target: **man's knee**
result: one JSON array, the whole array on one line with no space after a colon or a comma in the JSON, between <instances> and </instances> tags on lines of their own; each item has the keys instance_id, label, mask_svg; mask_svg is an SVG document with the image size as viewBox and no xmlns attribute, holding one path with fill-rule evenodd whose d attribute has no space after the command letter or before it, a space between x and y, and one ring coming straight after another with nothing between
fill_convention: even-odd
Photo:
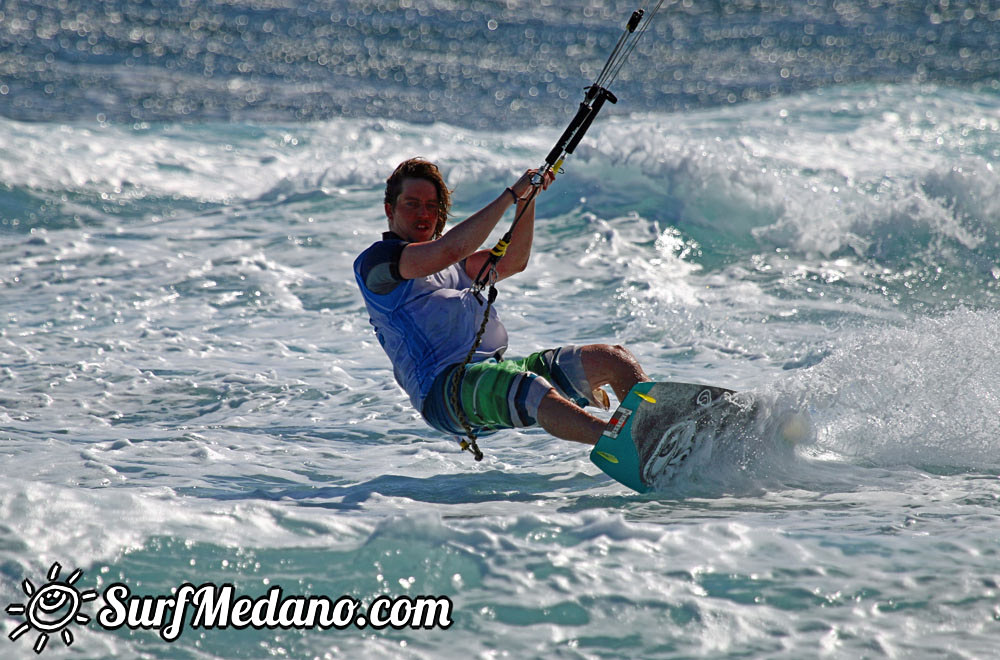
<instances>
[{"instance_id":1,"label":"man's knee","mask_svg":"<svg viewBox=\"0 0 1000 660\"><path fill-rule=\"evenodd\" d=\"M637 363L636 359L629 349L622 345L618 344L592 344L584 347L584 352L589 354L593 357L631 364Z\"/></svg>"},{"instance_id":2,"label":"man's knee","mask_svg":"<svg viewBox=\"0 0 1000 660\"><path fill-rule=\"evenodd\" d=\"M611 385L620 401L636 383L649 379L635 357L630 350L619 344L594 344L586 347L584 351L586 372L592 388L596 389L607 384Z\"/></svg>"},{"instance_id":3,"label":"man's knee","mask_svg":"<svg viewBox=\"0 0 1000 660\"><path fill-rule=\"evenodd\" d=\"M629 349L619 343L609 347L609 348L619 360L631 363L636 363L637 361L635 357Z\"/></svg>"}]
</instances>

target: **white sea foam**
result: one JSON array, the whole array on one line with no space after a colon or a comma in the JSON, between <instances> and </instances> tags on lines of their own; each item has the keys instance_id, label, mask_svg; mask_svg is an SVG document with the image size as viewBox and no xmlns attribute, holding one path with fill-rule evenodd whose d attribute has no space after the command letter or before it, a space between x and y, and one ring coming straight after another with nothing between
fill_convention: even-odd
<instances>
[{"instance_id":1,"label":"white sea foam","mask_svg":"<svg viewBox=\"0 0 1000 660\"><path fill-rule=\"evenodd\" d=\"M1000 396L995 385L999 344L994 329L999 320L993 311L961 310L938 317L925 317L894 329L860 329L843 336L830 356L801 375L803 397L825 421L820 437L826 447L882 465L907 465L939 469L992 470L997 464L997 439L1000 435L1000 418L992 412L1000 409Z\"/></svg>"}]
</instances>

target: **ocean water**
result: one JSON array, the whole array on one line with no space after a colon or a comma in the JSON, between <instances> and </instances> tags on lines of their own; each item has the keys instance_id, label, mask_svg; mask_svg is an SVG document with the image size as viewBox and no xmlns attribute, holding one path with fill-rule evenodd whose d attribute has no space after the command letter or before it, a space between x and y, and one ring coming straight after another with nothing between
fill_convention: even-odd
<instances>
[{"instance_id":1,"label":"ocean water","mask_svg":"<svg viewBox=\"0 0 1000 660\"><path fill-rule=\"evenodd\" d=\"M484 441L482 463L424 425L397 384L371 329L351 271L352 259L383 232L382 182L398 161L417 154L439 162L455 194L456 220L478 209L548 153L635 6L610 0L458 3L442 0L105 2L17 0L0 7L0 599L5 609L58 579L97 596L78 607L91 620L54 627L41 654L31 649L57 615L0 614L0 657L115 658L987 658L1000 641L1000 10L978 1L685 2L666 3L613 88L621 100L603 113L539 206L534 252L527 272L501 283L498 303L515 355L566 343L626 343L655 379L701 382L754 392L780 409L808 409L814 437L792 450L764 439L707 455L651 493L639 496L601 474L582 448L533 430L502 432ZM351 597L366 606L380 597L446 596L452 604L449 628L188 628L173 642L137 625L110 630L96 619L110 585L125 584L135 596L167 597L186 583L226 585L254 600L278 585L285 595Z\"/></svg>"}]
</instances>

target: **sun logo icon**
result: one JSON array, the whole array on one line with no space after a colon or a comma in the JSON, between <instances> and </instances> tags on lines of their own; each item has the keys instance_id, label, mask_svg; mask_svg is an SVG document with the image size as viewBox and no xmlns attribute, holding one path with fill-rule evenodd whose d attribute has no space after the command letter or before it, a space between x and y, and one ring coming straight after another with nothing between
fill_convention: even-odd
<instances>
[{"instance_id":1,"label":"sun logo icon","mask_svg":"<svg viewBox=\"0 0 1000 660\"><path fill-rule=\"evenodd\" d=\"M50 634L58 632L66 646L70 646L74 640L73 634L67 627L72 623L84 625L90 621L90 617L80 612L81 605L98 597L96 590L79 591L74 585L84 572L80 569L75 570L64 583L59 581L61 566L57 561L50 568L47 576L48 582L37 589L27 578L22 581L22 588L28 599L27 604L19 603L9 604L5 611L10 615L26 617L26 621L17 626L9 635L10 641L14 641L33 628L40 632L33 647L36 654L40 654L48 642Z\"/></svg>"}]
</instances>

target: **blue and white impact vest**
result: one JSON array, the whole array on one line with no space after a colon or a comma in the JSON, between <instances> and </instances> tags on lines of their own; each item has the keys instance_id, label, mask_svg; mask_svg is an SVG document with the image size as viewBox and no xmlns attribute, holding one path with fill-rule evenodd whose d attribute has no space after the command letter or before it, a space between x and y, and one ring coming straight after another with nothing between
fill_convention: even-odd
<instances>
[{"instance_id":1,"label":"blue and white impact vest","mask_svg":"<svg viewBox=\"0 0 1000 660\"><path fill-rule=\"evenodd\" d=\"M354 272L378 339L392 363L396 380L407 393L416 411L422 411L424 401L436 376L447 367L463 360L471 347L482 320L485 302L471 292L472 280L464 270L464 261L422 278L408 280L401 277L398 270L399 256L407 243L393 232L385 232L382 240L369 247L354 261ZM508 335L495 310L491 308L490 317L481 343L472 361L477 362L500 354L507 349Z\"/></svg>"}]
</instances>

